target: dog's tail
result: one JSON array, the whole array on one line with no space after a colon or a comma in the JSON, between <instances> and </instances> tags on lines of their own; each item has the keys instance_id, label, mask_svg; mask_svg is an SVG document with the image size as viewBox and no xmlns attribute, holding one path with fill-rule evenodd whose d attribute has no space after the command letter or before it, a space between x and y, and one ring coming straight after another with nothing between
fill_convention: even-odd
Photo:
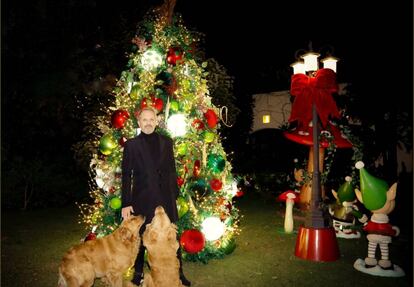
<instances>
[{"instance_id":1,"label":"dog's tail","mask_svg":"<svg viewBox=\"0 0 414 287\"><path fill-rule=\"evenodd\" d=\"M58 283L58 287L66 287L67 285L66 281L63 275L62 274L60 266L59 268L59 276Z\"/></svg>"}]
</instances>

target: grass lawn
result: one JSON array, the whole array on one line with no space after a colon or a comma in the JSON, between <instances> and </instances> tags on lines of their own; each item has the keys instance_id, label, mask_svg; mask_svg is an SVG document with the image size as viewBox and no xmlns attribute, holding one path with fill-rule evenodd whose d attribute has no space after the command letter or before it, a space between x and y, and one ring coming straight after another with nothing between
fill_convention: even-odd
<instances>
[{"instance_id":1,"label":"grass lawn","mask_svg":"<svg viewBox=\"0 0 414 287\"><path fill-rule=\"evenodd\" d=\"M296 234L288 235L278 232L283 226L283 206L252 197L239 198L237 204L243 217L240 224L242 231L237 240L237 247L234 252L223 259L210 261L206 264L190 262L184 262L184 272L194 287L245 286L361 286L396 286L400 287L413 286L412 273L412 230L401 230L401 234L390 246L390 259L405 271L406 277L393 278L369 276L353 269L353 262L358 258L365 258L367 250L367 242L365 237L354 240L338 239L341 256L339 260L332 262L317 262L298 259L294 254ZM78 222L78 210L76 206L60 209L48 209L32 211L2 211L1 258L1 286L19 287L30 286L56 286L58 264L65 251L84 237L86 232ZM94 286L102 286L98 280ZM301 222L295 222L296 228Z\"/></svg>"}]
</instances>

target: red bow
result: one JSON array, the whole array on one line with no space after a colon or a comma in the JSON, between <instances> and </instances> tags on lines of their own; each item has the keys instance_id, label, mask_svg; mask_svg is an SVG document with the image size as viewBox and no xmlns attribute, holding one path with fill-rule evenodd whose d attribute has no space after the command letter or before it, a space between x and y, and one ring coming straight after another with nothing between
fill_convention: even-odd
<instances>
[{"instance_id":1,"label":"red bow","mask_svg":"<svg viewBox=\"0 0 414 287\"><path fill-rule=\"evenodd\" d=\"M336 82L336 75L334 71L330 69L319 69L317 72L315 77L309 77L303 74L296 74L292 76L291 83L291 94L296 97L293 103L289 121L290 122L297 120L300 127L301 126L307 126L312 119L312 104L315 103L317 112L323 126L325 127L329 117L335 118L339 118L340 114L338 110L335 102L332 96L333 93L338 91L338 86Z\"/></svg>"}]
</instances>

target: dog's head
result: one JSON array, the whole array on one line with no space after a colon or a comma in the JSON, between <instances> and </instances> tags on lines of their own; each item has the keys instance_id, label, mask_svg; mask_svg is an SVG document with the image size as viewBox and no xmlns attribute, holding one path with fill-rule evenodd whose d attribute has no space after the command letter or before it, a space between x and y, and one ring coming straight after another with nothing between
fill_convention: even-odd
<instances>
[{"instance_id":1,"label":"dog's head","mask_svg":"<svg viewBox=\"0 0 414 287\"><path fill-rule=\"evenodd\" d=\"M145 217L141 216L143 215L140 215L136 216L132 216L127 219L128 220L123 220L121 224L118 229L118 232L122 241L129 241L131 242L136 240L138 236L140 228L145 221Z\"/></svg>"},{"instance_id":2,"label":"dog's head","mask_svg":"<svg viewBox=\"0 0 414 287\"><path fill-rule=\"evenodd\" d=\"M155 210L155 214L150 224L147 224L145 232L143 236L144 241L144 245L148 247L155 244L160 242L169 244L175 251L179 247L177 239L177 229L176 225L171 222L163 207L159 205Z\"/></svg>"}]
</instances>

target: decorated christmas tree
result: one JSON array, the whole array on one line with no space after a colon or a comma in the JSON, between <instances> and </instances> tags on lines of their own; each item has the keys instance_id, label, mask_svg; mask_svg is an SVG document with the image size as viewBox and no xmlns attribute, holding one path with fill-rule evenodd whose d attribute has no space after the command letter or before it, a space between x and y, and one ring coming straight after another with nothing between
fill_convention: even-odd
<instances>
[{"instance_id":1,"label":"decorated christmas tree","mask_svg":"<svg viewBox=\"0 0 414 287\"><path fill-rule=\"evenodd\" d=\"M134 48L129 57L127 69L122 72L110 96L114 99L112 104L106 108L106 116L96 118L96 126L99 127L100 136L95 143L96 148L90 165L92 181L90 194L94 202L90 204L85 203L80 205L82 218L90 232L86 239L107 235L117 228L121 220L121 164L124 144L127 140L136 136L139 132L136 116L137 110L150 105L158 111L159 126L156 131L174 139L174 149L180 194L177 200L177 207L179 212L178 231L184 259L205 262L212 258L219 258L232 252L235 247L235 237L238 232L239 211L233 204L233 198L238 192L237 183L231 172L232 168L222 144L219 132L221 124L221 109L214 105L210 96L207 67L208 63L202 59L195 47L200 38L184 26L181 16L173 13L174 1L166 1L161 7L150 12L140 24L136 35L132 40Z\"/></svg>"}]
</instances>

